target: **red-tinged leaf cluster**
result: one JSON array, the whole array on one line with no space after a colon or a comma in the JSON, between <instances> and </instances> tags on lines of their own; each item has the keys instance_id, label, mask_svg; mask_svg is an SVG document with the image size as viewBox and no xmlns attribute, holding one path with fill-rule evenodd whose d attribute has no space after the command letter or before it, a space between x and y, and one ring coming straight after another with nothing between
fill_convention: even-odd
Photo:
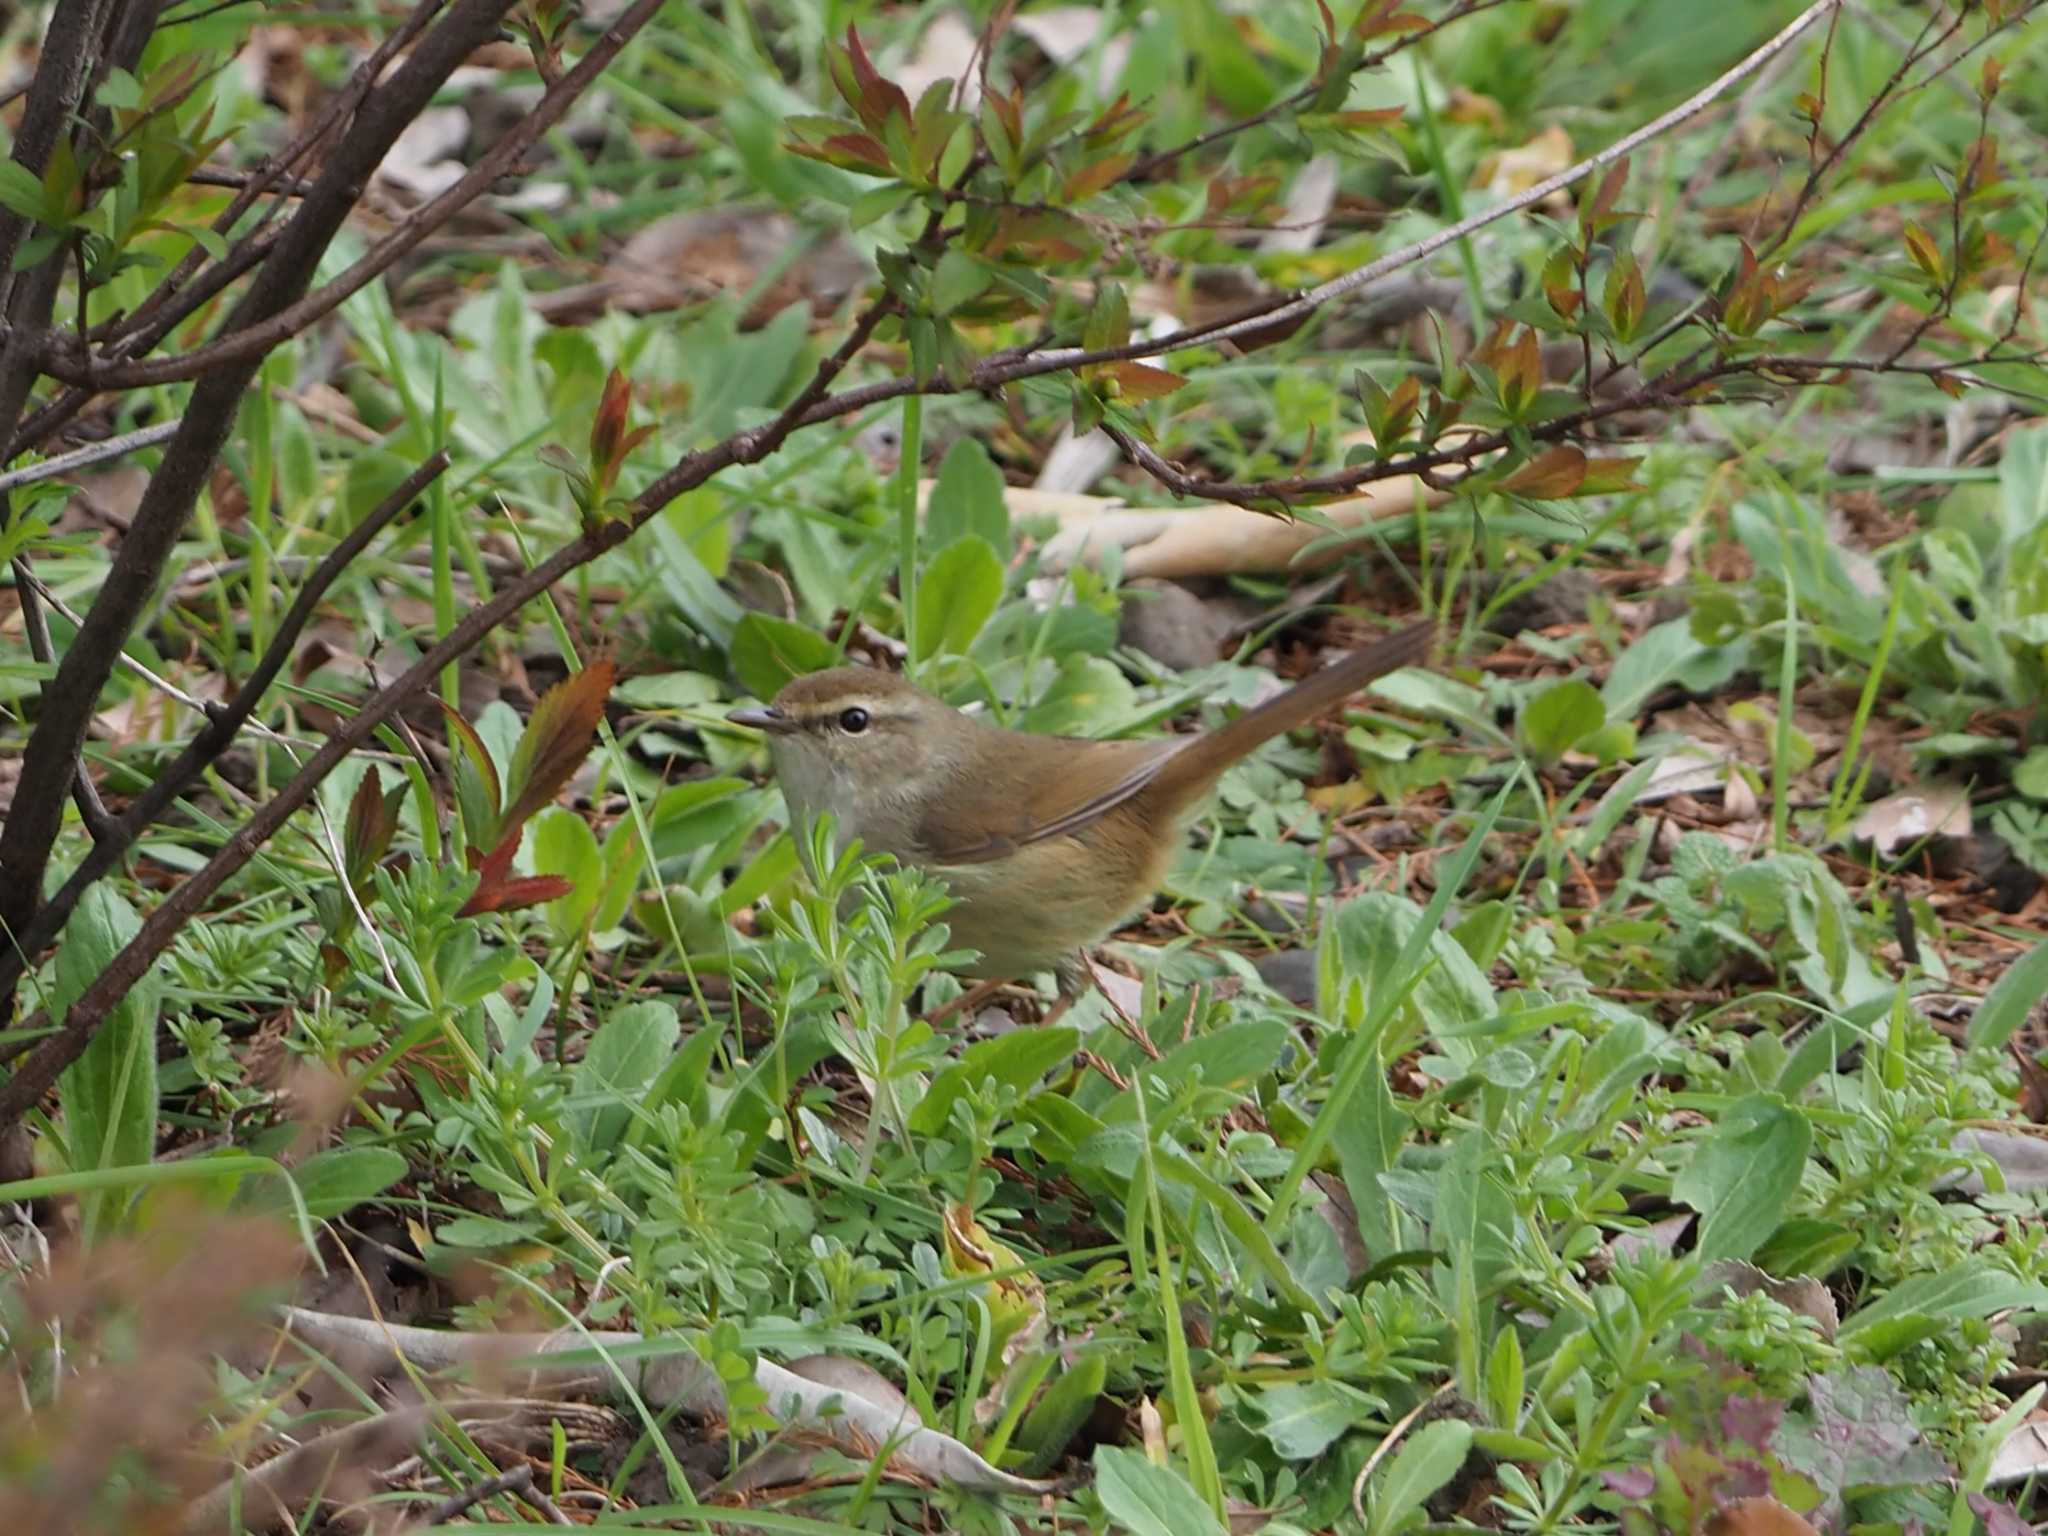
<instances>
[{"instance_id":1,"label":"red-tinged leaf cluster","mask_svg":"<svg viewBox=\"0 0 2048 1536\"><path fill-rule=\"evenodd\" d=\"M590 440L590 466L592 480L600 500L609 495L628 456L656 430L652 424L628 431L632 386L620 370L614 367L607 379L598 409L593 418Z\"/></svg>"},{"instance_id":2,"label":"red-tinged leaf cluster","mask_svg":"<svg viewBox=\"0 0 2048 1536\"><path fill-rule=\"evenodd\" d=\"M1497 404L1511 422L1524 419L1540 394L1543 382L1540 342L1534 329L1502 320L1469 359L1482 376L1490 378Z\"/></svg>"},{"instance_id":3,"label":"red-tinged leaf cluster","mask_svg":"<svg viewBox=\"0 0 2048 1536\"><path fill-rule=\"evenodd\" d=\"M454 791L469 864L480 875L477 889L459 911L460 916L519 909L559 899L575 887L558 876L517 877L510 873L528 821L556 799L590 752L615 675L612 662L601 660L566 678L542 696L515 747L509 770L510 783L502 788L486 747L471 725L449 709Z\"/></svg>"},{"instance_id":4,"label":"red-tinged leaf cluster","mask_svg":"<svg viewBox=\"0 0 2048 1536\"><path fill-rule=\"evenodd\" d=\"M1737 271L1721 304L1721 326L1735 338L1750 338L1807 294L1815 280L1808 274L1793 275L1777 267L1761 268L1751 247L1744 240Z\"/></svg>"}]
</instances>

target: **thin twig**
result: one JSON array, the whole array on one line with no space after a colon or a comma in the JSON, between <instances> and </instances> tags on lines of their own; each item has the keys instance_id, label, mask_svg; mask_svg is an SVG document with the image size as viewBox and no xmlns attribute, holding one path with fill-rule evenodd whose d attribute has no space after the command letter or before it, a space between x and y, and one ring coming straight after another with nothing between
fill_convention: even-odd
<instances>
[{"instance_id":1,"label":"thin twig","mask_svg":"<svg viewBox=\"0 0 2048 1536\"><path fill-rule=\"evenodd\" d=\"M167 441L177 433L182 420L174 419L83 447L24 468L0 474L0 493L9 492L21 486L54 478Z\"/></svg>"},{"instance_id":2,"label":"thin twig","mask_svg":"<svg viewBox=\"0 0 2048 1536\"><path fill-rule=\"evenodd\" d=\"M25 924L14 947L0 954L0 993L12 987L32 958L55 939L85 891L108 872L140 834L149 827L210 763L227 750L271 683L289 659L301 633L330 586L384 528L446 470L450 457L445 449L431 457L403 481L330 552L308 578L257 665L226 706L200 707L210 722L133 803L89 853L55 896Z\"/></svg>"},{"instance_id":3,"label":"thin twig","mask_svg":"<svg viewBox=\"0 0 2048 1536\"><path fill-rule=\"evenodd\" d=\"M406 217L358 261L333 280L260 321L182 355L158 360L108 364L72 355L49 355L43 359L45 371L73 385L101 390L194 379L222 367L248 362L319 321L413 250L424 239L494 185L513 167L520 155L560 120L624 47L660 10L665 0L641 0L618 18L526 117L492 145L460 180Z\"/></svg>"}]
</instances>

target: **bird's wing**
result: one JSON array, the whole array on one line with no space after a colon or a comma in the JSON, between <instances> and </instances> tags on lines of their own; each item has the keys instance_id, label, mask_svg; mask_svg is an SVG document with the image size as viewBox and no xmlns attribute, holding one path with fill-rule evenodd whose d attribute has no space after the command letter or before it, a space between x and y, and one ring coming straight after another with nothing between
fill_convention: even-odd
<instances>
[{"instance_id":1,"label":"bird's wing","mask_svg":"<svg viewBox=\"0 0 2048 1536\"><path fill-rule=\"evenodd\" d=\"M941 806L928 813L919 826L918 840L930 864L980 864L1007 857L1022 846L1079 831L1142 792L1153 780L1161 766L1195 738L1091 743L1079 768L1074 755L1077 743L1068 738L1033 737L1019 733L984 802L1008 805L1004 816L966 818Z\"/></svg>"}]
</instances>

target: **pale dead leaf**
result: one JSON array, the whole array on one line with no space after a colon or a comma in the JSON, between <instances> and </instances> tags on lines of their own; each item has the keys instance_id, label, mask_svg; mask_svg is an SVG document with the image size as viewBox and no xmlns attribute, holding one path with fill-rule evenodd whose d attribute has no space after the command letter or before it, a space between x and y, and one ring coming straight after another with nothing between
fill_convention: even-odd
<instances>
[{"instance_id":1,"label":"pale dead leaf","mask_svg":"<svg viewBox=\"0 0 2048 1536\"><path fill-rule=\"evenodd\" d=\"M1276 227L1268 230L1260 237L1259 250L1265 253L1302 253L1312 250L1319 242L1337 191L1339 166L1335 155L1321 154L1311 159L1296 176L1287 196Z\"/></svg>"},{"instance_id":2,"label":"pale dead leaf","mask_svg":"<svg viewBox=\"0 0 2048 1536\"><path fill-rule=\"evenodd\" d=\"M460 180L467 169L457 157L470 133L470 117L462 106L427 107L405 127L378 167L377 176L420 201L430 199Z\"/></svg>"},{"instance_id":3,"label":"pale dead leaf","mask_svg":"<svg viewBox=\"0 0 2048 1536\"><path fill-rule=\"evenodd\" d=\"M2022 1482L2048 1472L2048 1416L2030 1418L2013 1430L1994 1454L1987 1478L1987 1486L1999 1486Z\"/></svg>"},{"instance_id":4,"label":"pale dead leaf","mask_svg":"<svg viewBox=\"0 0 2048 1536\"><path fill-rule=\"evenodd\" d=\"M1965 788L1950 784L1933 784L1895 793L1869 805L1852 826L1851 835L1857 841L1870 844L1880 856L1890 858L1898 849L1934 836L1962 839L1972 835L1973 823L1970 796Z\"/></svg>"},{"instance_id":5,"label":"pale dead leaf","mask_svg":"<svg viewBox=\"0 0 2048 1536\"><path fill-rule=\"evenodd\" d=\"M1103 8L1095 6L1059 6L1035 10L1014 18L1011 29L1027 38L1058 65L1067 66L1078 61L1093 48L1105 18ZM1102 45L1095 86L1099 92L1107 92L1123 72L1131 51L1132 33L1121 30Z\"/></svg>"},{"instance_id":6,"label":"pale dead leaf","mask_svg":"<svg viewBox=\"0 0 2048 1536\"><path fill-rule=\"evenodd\" d=\"M1034 481L1033 490L1074 493L1084 492L1119 461L1120 451L1109 437L1097 428L1076 438L1070 425L1064 425Z\"/></svg>"},{"instance_id":7,"label":"pale dead leaf","mask_svg":"<svg viewBox=\"0 0 2048 1536\"><path fill-rule=\"evenodd\" d=\"M1561 126L1551 125L1524 145L1497 152L1482 159L1477 169L1477 179L1489 194L1505 199L1518 195L1573 164L1575 156L1570 137ZM1561 191L1547 201L1547 206L1570 208L1570 193Z\"/></svg>"},{"instance_id":8,"label":"pale dead leaf","mask_svg":"<svg viewBox=\"0 0 2048 1536\"><path fill-rule=\"evenodd\" d=\"M974 111L980 102L980 82L976 68L978 35L956 12L943 11L924 28L914 56L894 69L893 78L914 105L931 85L943 79L966 83L954 98L966 111Z\"/></svg>"},{"instance_id":9,"label":"pale dead leaf","mask_svg":"<svg viewBox=\"0 0 2048 1536\"><path fill-rule=\"evenodd\" d=\"M1811 1276L1797 1276L1781 1281L1757 1266L1740 1260L1722 1260L1708 1266L1702 1275L1702 1284L1714 1293L1725 1287L1739 1297L1762 1292L1792 1311L1810 1318L1817 1324L1824 1339L1832 1342L1839 1328L1839 1311L1832 1295L1821 1281Z\"/></svg>"}]
</instances>

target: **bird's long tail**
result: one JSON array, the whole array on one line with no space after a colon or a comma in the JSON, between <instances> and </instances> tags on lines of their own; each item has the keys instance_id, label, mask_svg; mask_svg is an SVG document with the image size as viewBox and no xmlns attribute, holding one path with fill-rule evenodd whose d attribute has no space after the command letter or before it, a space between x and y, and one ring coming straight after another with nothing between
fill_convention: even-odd
<instances>
[{"instance_id":1,"label":"bird's long tail","mask_svg":"<svg viewBox=\"0 0 2048 1536\"><path fill-rule=\"evenodd\" d=\"M1436 625L1426 620L1365 645L1203 737L1167 760L1153 780L1151 793L1189 803L1207 791L1227 768L1268 739L1314 720L1378 678L1424 659L1431 647Z\"/></svg>"}]
</instances>

